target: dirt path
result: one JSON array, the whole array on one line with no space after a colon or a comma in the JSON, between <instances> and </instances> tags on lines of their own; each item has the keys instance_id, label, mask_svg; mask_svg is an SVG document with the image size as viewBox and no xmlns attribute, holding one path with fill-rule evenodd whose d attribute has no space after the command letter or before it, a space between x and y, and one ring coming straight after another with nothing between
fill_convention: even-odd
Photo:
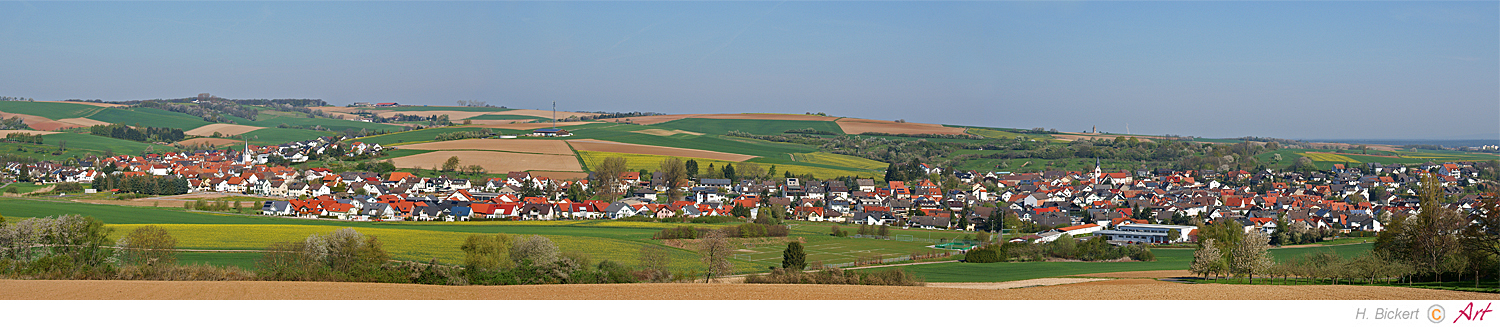
<instances>
[{"instance_id":1,"label":"dirt path","mask_svg":"<svg viewBox=\"0 0 1500 327\"><path fill-rule=\"evenodd\" d=\"M955 288L839 285L717 284L626 284L580 285L468 286L442 286L398 284L306 282L214 282L0 280L0 299L11 300L63 299L80 300L134 299L139 300L194 299L305 299L338 300L374 299L399 300L457 299L476 300L496 299L609 300L956 300L979 299L1010 300L1043 299L1096 300L1415 300L1439 299L1452 300L1500 299L1500 295L1491 294L1390 287L1332 285L1290 286L1199 284L1184 284L1138 279L1120 279L1069 284L996 290Z\"/></svg>"}]
</instances>

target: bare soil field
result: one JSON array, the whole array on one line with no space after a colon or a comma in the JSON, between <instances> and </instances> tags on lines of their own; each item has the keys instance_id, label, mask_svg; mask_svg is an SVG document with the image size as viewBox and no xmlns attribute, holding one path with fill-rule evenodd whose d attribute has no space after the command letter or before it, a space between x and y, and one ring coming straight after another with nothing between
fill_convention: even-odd
<instances>
[{"instance_id":1,"label":"bare soil field","mask_svg":"<svg viewBox=\"0 0 1500 327\"><path fill-rule=\"evenodd\" d=\"M40 102L67 103L74 104L78 104L94 106L101 107L127 107L128 105L119 104L101 103L88 102L66 101L37 101Z\"/></svg>"},{"instance_id":2,"label":"bare soil field","mask_svg":"<svg viewBox=\"0 0 1500 327\"><path fill-rule=\"evenodd\" d=\"M26 130L0 130L0 138L7 134L14 133L21 133L31 135L42 135L55 134L60 132L50 131Z\"/></svg>"},{"instance_id":3,"label":"bare soil field","mask_svg":"<svg viewBox=\"0 0 1500 327\"><path fill-rule=\"evenodd\" d=\"M704 133L693 132L689 131L677 130L651 129L647 129L645 130L633 131L634 133L638 133L659 136L670 136L678 134L699 135L704 135Z\"/></svg>"},{"instance_id":4,"label":"bare soil field","mask_svg":"<svg viewBox=\"0 0 1500 327\"><path fill-rule=\"evenodd\" d=\"M1500 295L1493 294L1370 286L1274 286L1205 284L1191 285L1150 280L1125 279L1047 286L994 290L930 287L834 285L721 284L629 284L486 286L443 286L399 284L307 282L211 282L27 280L0 280L0 299L9 300L266 300L270 299L291 300L434 300L439 299L472 300L965 300L978 299L1001 300L1382 300L1455 300L1500 299Z\"/></svg>"},{"instance_id":5,"label":"bare soil field","mask_svg":"<svg viewBox=\"0 0 1500 327\"><path fill-rule=\"evenodd\" d=\"M510 124L478 125L479 124L468 126L471 127L492 128L496 128L518 130L529 130L545 128L552 128L554 125L550 121L545 123L522 123ZM557 122L556 126L560 128L567 126L573 126L593 123L595 122Z\"/></svg>"},{"instance_id":6,"label":"bare soil field","mask_svg":"<svg viewBox=\"0 0 1500 327\"><path fill-rule=\"evenodd\" d=\"M229 144L234 144L240 142L239 140L228 139L218 138L196 138L178 142L179 144L188 145L198 145L207 144L216 147Z\"/></svg>"},{"instance_id":7,"label":"bare soil field","mask_svg":"<svg viewBox=\"0 0 1500 327\"><path fill-rule=\"evenodd\" d=\"M564 155L573 155L572 151L564 141L560 140L532 139L464 139L460 140L422 143L398 146L402 149L437 150L495 150L502 151Z\"/></svg>"},{"instance_id":8,"label":"bare soil field","mask_svg":"<svg viewBox=\"0 0 1500 327\"><path fill-rule=\"evenodd\" d=\"M86 118L68 118L62 119L56 121L63 123L79 125L84 126L107 125L111 124L109 123Z\"/></svg>"},{"instance_id":9,"label":"bare soil field","mask_svg":"<svg viewBox=\"0 0 1500 327\"><path fill-rule=\"evenodd\" d=\"M237 135L265 128L265 127L252 126L229 124L216 123L203 126L184 132L184 134L198 136L211 136L216 132L222 135Z\"/></svg>"},{"instance_id":10,"label":"bare soil field","mask_svg":"<svg viewBox=\"0 0 1500 327\"><path fill-rule=\"evenodd\" d=\"M621 123L629 122L642 125L649 125L689 118L720 119L740 119L763 120L792 120L815 121L831 121L838 120L839 117L820 116L797 114L778 114L762 113L760 114L686 114L653 116L606 119L606 121Z\"/></svg>"},{"instance_id":11,"label":"bare soil field","mask_svg":"<svg viewBox=\"0 0 1500 327\"><path fill-rule=\"evenodd\" d=\"M2 112L0 112L0 118L21 117L26 125L36 130L47 131L69 128L80 127L84 127L86 126L57 121L47 118L38 116L23 114L17 114Z\"/></svg>"},{"instance_id":12,"label":"bare soil field","mask_svg":"<svg viewBox=\"0 0 1500 327\"><path fill-rule=\"evenodd\" d=\"M575 149L582 151L610 152L655 155L711 159L740 162L754 158L757 156L744 155L703 150L674 148L657 146L631 144L589 139L568 140Z\"/></svg>"},{"instance_id":13,"label":"bare soil field","mask_svg":"<svg viewBox=\"0 0 1500 327\"><path fill-rule=\"evenodd\" d=\"M898 123L890 121L886 121L862 119L845 118L837 120L837 123L844 132L848 134L857 134L873 132L896 134L964 134L965 128L948 127L935 124L913 123Z\"/></svg>"},{"instance_id":14,"label":"bare soil field","mask_svg":"<svg viewBox=\"0 0 1500 327\"><path fill-rule=\"evenodd\" d=\"M487 151L437 151L391 159L397 167L406 168L422 168L429 169L442 166L448 158L455 156L459 158L460 166L479 165L490 172L501 173L512 171L522 171L535 170L569 172L581 172L582 168L575 156L511 153L506 153Z\"/></svg>"}]
</instances>

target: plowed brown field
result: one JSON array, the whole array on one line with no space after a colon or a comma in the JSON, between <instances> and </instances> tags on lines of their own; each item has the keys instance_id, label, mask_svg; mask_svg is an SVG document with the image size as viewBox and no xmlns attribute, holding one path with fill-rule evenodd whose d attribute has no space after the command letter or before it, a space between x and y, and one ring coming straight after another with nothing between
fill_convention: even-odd
<instances>
[{"instance_id":1,"label":"plowed brown field","mask_svg":"<svg viewBox=\"0 0 1500 327\"><path fill-rule=\"evenodd\" d=\"M45 117L23 114L19 114L0 112L0 118L21 117L24 123L31 128L37 130L48 131L66 128L85 127L82 125L56 121Z\"/></svg>"},{"instance_id":2,"label":"plowed brown field","mask_svg":"<svg viewBox=\"0 0 1500 327\"><path fill-rule=\"evenodd\" d=\"M57 120L58 122L63 123L85 126L106 125L111 123L99 121L87 118L67 118Z\"/></svg>"},{"instance_id":3,"label":"plowed brown field","mask_svg":"<svg viewBox=\"0 0 1500 327\"><path fill-rule=\"evenodd\" d=\"M403 149L438 150L493 150L515 152L568 155L573 155L572 151L564 141L560 140L532 139L464 139L459 140L423 143L398 146Z\"/></svg>"},{"instance_id":4,"label":"plowed brown field","mask_svg":"<svg viewBox=\"0 0 1500 327\"><path fill-rule=\"evenodd\" d=\"M0 130L0 138L7 134L14 133L21 133L31 135L43 135L59 133L60 132L48 131L26 130Z\"/></svg>"},{"instance_id":5,"label":"plowed brown field","mask_svg":"<svg viewBox=\"0 0 1500 327\"><path fill-rule=\"evenodd\" d=\"M216 132L225 135L237 135L265 128L266 127L216 123L203 126L184 132L184 134L198 136L211 136Z\"/></svg>"},{"instance_id":6,"label":"plowed brown field","mask_svg":"<svg viewBox=\"0 0 1500 327\"><path fill-rule=\"evenodd\" d=\"M2 280L0 284L0 300L64 299L69 300L188 300L207 299L404 300L458 299L471 300L543 300L895 300L958 300L981 299L1004 300L1262 300L1455 300L1500 299L1500 295L1490 294L1391 287L1356 286L1274 286L1206 284L1191 285L1147 280L1113 280L1060 285L998 290L924 287L829 285L691 284L526 285L522 286L442 286L399 284L305 282L215 282Z\"/></svg>"},{"instance_id":7,"label":"plowed brown field","mask_svg":"<svg viewBox=\"0 0 1500 327\"><path fill-rule=\"evenodd\" d=\"M841 129L848 134L858 134L872 132L895 134L964 134L965 128L949 127L935 124L913 123L899 123L890 121L886 121L862 119L844 118L837 121Z\"/></svg>"},{"instance_id":8,"label":"plowed brown field","mask_svg":"<svg viewBox=\"0 0 1500 327\"><path fill-rule=\"evenodd\" d=\"M582 168L575 156L494 152L490 151L437 151L391 159L397 167L406 168L440 168L449 157L458 156L461 168L471 165L479 165L492 173L503 173L513 171L541 170L548 171L581 172Z\"/></svg>"}]
</instances>

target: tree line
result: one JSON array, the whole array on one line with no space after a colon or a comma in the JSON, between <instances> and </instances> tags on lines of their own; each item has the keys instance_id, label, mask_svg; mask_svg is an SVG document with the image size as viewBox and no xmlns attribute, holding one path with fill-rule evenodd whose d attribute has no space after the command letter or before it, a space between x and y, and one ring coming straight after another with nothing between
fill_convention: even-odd
<instances>
[{"instance_id":1,"label":"tree line","mask_svg":"<svg viewBox=\"0 0 1500 327\"><path fill-rule=\"evenodd\" d=\"M98 190L105 190L118 189L122 192L129 193L157 195L175 195L188 193L190 186L187 180L181 177L148 175L124 176L117 174L106 174L95 178L91 184L91 188Z\"/></svg>"},{"instance_id":2,"label":"tree line","mask_svg":"<svg viewBox=\"0 0 1500 327\"><path fill-rule=\"evenodd\" d=\"M10 133L6 134L4 140L10 142L34 144L44 144L43 135L39 134L34 135L27 133L21 133Z\"/></svg>"},{"instance_id":3,"label":"tree line","mask_svg":"<svg viewBox=\"0 0 1500 327\"><path fill-rule=\"evenodd\" d=\"M169 143L183 140L185 137L183 129L163 127L134 127L116 123L118 124L100 125L94 125L89 128L92 135L142 142L165 142Z\"/></svg>"}]
</instances>

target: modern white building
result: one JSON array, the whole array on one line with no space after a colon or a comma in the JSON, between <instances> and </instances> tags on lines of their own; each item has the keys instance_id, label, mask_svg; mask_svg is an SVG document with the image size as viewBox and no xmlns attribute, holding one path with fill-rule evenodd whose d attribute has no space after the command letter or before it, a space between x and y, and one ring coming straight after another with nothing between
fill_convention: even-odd
<instances>
[{"instance_id":1,"label":"modern white building","mask_svg":"<svg viewBox=\"0 0 1500 327\"><path fill-rule=\"evenodd\" d=\"M1141 243L1168 243L1187 242L1191 240L1190 233L1198 228L1195 226L1148 224L1126 224L1118 226L1115 230L1103 230L1094 232L1093 234L1105 236L1110 241ZM1179 233L1175 239L1169 239L1169 234L1171 230L1177 230Z\"/></svg>"}]
</instances>

